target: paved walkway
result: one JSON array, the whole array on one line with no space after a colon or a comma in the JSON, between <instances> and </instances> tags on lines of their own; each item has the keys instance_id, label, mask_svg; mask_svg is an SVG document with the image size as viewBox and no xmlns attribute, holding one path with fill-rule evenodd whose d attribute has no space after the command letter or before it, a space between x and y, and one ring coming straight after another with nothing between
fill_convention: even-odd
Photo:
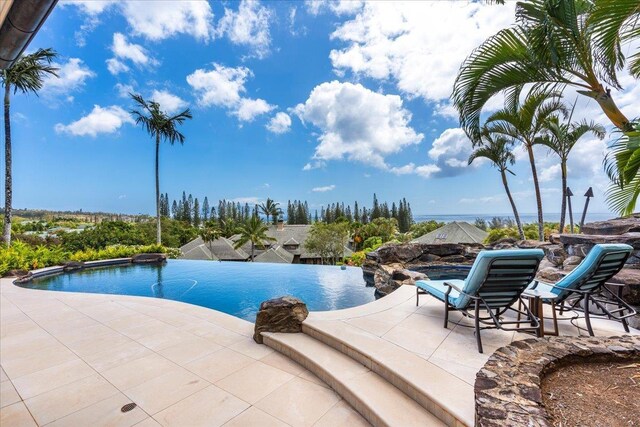
<instances>
[{"instance_id":1,"label":"paved walkway","mask_svg":"<svg viewBox=\"0 0 640 427\"><path fill-rule=\"evenodd\" d=\"M0 423L1 427L46 425L65 426L218 426L304 426L365 426L367 422L325 384L307 370L263 345L255 344L252 339L253 324L216 311L182 303L152 298L45 291L19 288L6 279L0 279ZM134 401L138 407L128 412L120 412L123 406Z\"/></svg>"}]
</instances>

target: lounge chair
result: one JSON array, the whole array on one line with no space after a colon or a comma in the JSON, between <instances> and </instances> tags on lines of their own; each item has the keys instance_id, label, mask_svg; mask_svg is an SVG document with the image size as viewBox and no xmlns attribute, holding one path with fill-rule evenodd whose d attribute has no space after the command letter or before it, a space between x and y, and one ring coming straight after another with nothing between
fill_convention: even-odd
<instances>
[{"instance_id":1,"label":"lounge chair","mask_svg":"<svg viewBox=\"0 0 640 427\"><path fill-rule=\"evenodd\" d=\"M567 309L584 312L587 329L590 335L594 335L591 323L590 315L602 315L621 322L626 332L630 332L626 319L636 314L635 310L621 298L622 285L607 282L622 269L633 248L625 244L597 244L589 252L583 261L574 269L556 283L550 284L535 280L530 288L553 293L558 296L552 301L544 301L553 304L560 305L560 312ZM604 285L616 286L616 294ZM590 312L595 308L601 312ZM613 310L611 306L618 307Z\"/></svg>"},{"instance_id":2,"label":"lounge chair","mask_svg":"<svg viewBox=\"0 0 640 427\"><path fill-rule=\"evenodd\" d=\"M508 330L533 331L539 334L539 321L524 304L524 313L512 307L520 298L522 292L530 285L536 274L540 262L545 254L541 249L521 249L519 250L504 250L480 251L466 279L462 280L421 280L416 282L416 305L418 305L420 294L429 294L445 303L444 325L447 329L449 311L458 311L475 321L475 330L478 352L483 353L480 329L493 328ZM512 310L525 316L523 320L505 321L500 318L507 310ZM484 318L480 316L480 309L488 313ZM503 326L516 324L515 328ZM529 326L519 326L525 323ZM473 308L473 314L469 311Z\"/></svg>"}]
</instances>

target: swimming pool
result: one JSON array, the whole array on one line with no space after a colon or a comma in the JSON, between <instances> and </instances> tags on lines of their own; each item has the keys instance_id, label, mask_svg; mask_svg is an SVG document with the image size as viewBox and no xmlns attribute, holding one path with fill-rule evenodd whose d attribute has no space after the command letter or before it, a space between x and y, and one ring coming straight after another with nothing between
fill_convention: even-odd
<instances>
[{"instance_id":1,"label":"swimming pool","mask_svg":"<svg viewBox=\"0 0 640 427\"><path fill-rule=\"evenodd\" d=\"M365 286L361 268L347 267L344 271L338 266L198 261L182 260L168 260L165 265L132 265L85 269L77 272L40 278L21 285L28 288L63 291L130 295L162 298L185 302L218 310L253 322L261 302L279 296L292 295L303 300L311 311L335 310L361 305L375 300L374 288Z\"/></svg>"}]
</instances>

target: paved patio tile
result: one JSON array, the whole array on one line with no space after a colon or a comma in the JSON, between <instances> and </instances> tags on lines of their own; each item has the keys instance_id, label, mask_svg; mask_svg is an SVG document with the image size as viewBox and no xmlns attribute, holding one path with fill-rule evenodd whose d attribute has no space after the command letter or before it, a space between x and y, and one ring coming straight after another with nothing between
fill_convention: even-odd
<instances>
[{"instance_id":1,"label":"paved patio tile","mask_svg":"<svg viewBox=\"0 0 640 427\"><path fill-rule=\"evenodd\" d=\"M37 425L23 402L19 402L0 409L0 426L23 427L37 427Z\"/></svg>"},{"instance_id":2,"label":"paved patio tile","mask_svg":"<svg viewBox=\"0 0 640 427\"><path fill-rule=\"evenodd\" d=\"M277 352L273 352L264 357L260 359L261 362L269 365L291 374L297 376L306 370L304 367L285 356Z\"/></svg>"},{"instance_id":3,"label":"paved patio tile","mask_svg":"<svg viewBox=\"0 0 640 427\"><path fill-rule=\"evenodd\" d=\"M135 424L135 427L159 427L162 425L159 423L154 419L150 417L137 424Z\"/></svg>"},{"instance_id":4,"label":"paved patio tile","mask_svg":"<svg viewBox=\"0 0 640 427\"><path fill-rule=\"evenodd\" d=\"M219 350L223 348L223 347L209 339L192 336L191 337L167 348L162 349L159 353L168 359L180 365L184 365L190 362Z\"/></svg>"},{"instance_id":5,"label":"paved patio tile","mask_svg":"<svg viewBox=\"0 0 640 427\"><path fill-rule=\"evenodd\" d=\"M240 353L258 360L274 352L274 350L267 346L258 344L251 338L246 338L246 336L243 340L229 346L229 348Z\"/></svg>"},{"instance_id":6,"label":"paved patio tile","mask_svg":"<svg viewBox=\"0 0 640 427\"><path fill-rule=\"evenodd\" d=\"M246 427L250 426L271 427L287 427L288 425L280 420L253 406L252 406L223 425L226 427ZM335 423L334 427L338 425Z\"/></svg>"},{"instance_id":7,"label":"paved patio tile","mask_svg":"<svg viewBox=\"0 0 640 427\"><path fill-rule=\"evenodd\" d=\"M136 386L158 376L165 374L171 370L178 369L178 366L163 357L156 354L151 355L133 360L111 369L102 372L102 375L110 382L121 390L125 390Z\"/></svg>"},{"instance_id":8,"label":"paved patio tile","mask_svg":"<svg viewBox=\"0 0 640 427\"><path fill-rule=\"evenodd\" d=\"M33 350L29 345L22 349L15 349L18 351L6 352L0 356L2 360L4 370L12 378L17 378L26 375L64 363L79 359L78 356L57 341L53 340L50 346Z\"/></svg>"},{"instance_id":9,"label":"paved patio tile","mask_svg":"<svg viewBox=\"0 0 640 427\"><path fill-rule=\"evenodd\" d=\"M163 375L158 376L135 387L125 390L124 393L136 403L147 413L151 415L155 414L196 392L206 387L210 384L201 378L182 368L178 368Z\"/></svg>"},{"instance_id":10,"label":"paved patio tile","mask_svg":"<svg viewBox=\"0 0 640 427\"><path fill-rule=\"evenodd\" d=\"M25 404L39 425L44 425L64 417L110 397L118 393L117 389L98 374L91 376L39 395L30 399L25 400Z\"/></svg>"},{"instance_id":11,"label":"paved patio tile","mask_svg":"<svg viewBox=\"0 0 640 427\"><path fill-rule=\"evenodd\" d=\"M356 412L343 400L341 400L332 407L326 414L321 417L319 421L314 424L314 427L333 427L337 426L360 427L366 427L370 425L365 419Z\"/></svg>"},{"instance_id":12,"label":"paved patio tile","mask_svg":"<svg viewBox=\"0 0 640 427\"><path fill-rule=\"evenodd\" d=\"M186 398L155 415L154 418L162 425L166 427L171 427L175 426L180 427L220 426L246 410L250 405L227 392L215 386L210 386Z\"/></svg>"},{"instance_id":13,"label":"paved patio tile","mask_svg":"<svg viewBox=\"0 0 640 427\"><path fill-rule=\"evenodd\" d=\"M185 365L187 369L213 383L214 383L243 368L254 362L254 359L248 357L227 348L224 348L216 352L212 353Z\"/></svg>"},{"instance_id":14,"label":"paved patio tile","mask_svg":"<svg viewBox=\"0 0 640 427\"><path fill-rule=\"evenodd\" d=\"M4 407L21 401L20 397L12 383L8 380L0 382L0 407Z\"/></svg>"},{"instance_id":15,"label":"paved patio tile","mask_svg":"<svg viewBox=\"0 0 640 427\"><path fill-rule=\"evenodd\" d=\"M139 406L128 412L122 413L121 408L126 404L131 403L131 399L121 393L115 395L64 417L48 425L52 427L78 427L82 426L101 427L128 427L136 424L148 417L148 416Z\"/></svg>"},{"instance_id":16,"label":"paved patio tile","mask_svg":"<svg viewBox=\"0 0 640 427\"><path fill-rule=\"evenodd\" d=\"M294 376L281 370L257 361L238 371L215 383L215 385L227 391L245 401L254 404L282 385L294 378Z\"/></svg>"},{"instance_id":17,"label":"paved patio tile","mask_svg":"<svg viewBox=\"0 0 640 427\"><path fill-rule=\"evenodd\" d=\"M257 402L255 406L275 417L293 426L308 426L312 425L317 421L333 406L341 399L336 393L329 389L310 382L298 377L293 379L277 389L261 400Z\"/></svg>"},{"instance_id":18,"label":"paved patio tile","mask_svg":"<svg viewBox=\"0 0 640 427\"><path fill-rule=\"evenodd\" d=\"M62 386L90 376L96 373L92 368L80 359L76 359L69 362L64 363L23 376L17 378L13 380L14 385L24 400L52 390Z\"/></svg>"},{"instance_id":19,"label":"paved patio tile","mask_svg":"<svg viewBox=\"0 0 640 427\"><path fill-rule=\"evenodd\" d=\"M99 372L102 372L111 369L140 358L148 356L153 354L153 351L135 341L129 341L112 347L104 351L86 356L82 359Z\"/></svg>"}]
</instances>

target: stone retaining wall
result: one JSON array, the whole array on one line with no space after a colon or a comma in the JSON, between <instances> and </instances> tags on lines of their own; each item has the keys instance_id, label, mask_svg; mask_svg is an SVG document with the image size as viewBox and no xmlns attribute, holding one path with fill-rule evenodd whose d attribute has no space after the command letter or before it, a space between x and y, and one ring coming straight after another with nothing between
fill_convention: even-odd
<instances>
[{"instance_id":1,"label":"stone retaining wall","mask_svg":"<svg viewBox=\"0 0 640 427\"><path fill-rule=\"evenodd\" d=\"M552 421L542 405L541 379L547 374L568 364L594 362L636 360L640 359L640 336L623 336L619 337L569 337L533 338L515 342L496 351L477 374L475 383L476 427L498 427L507 426L516 427L553 426Z\"/></svg>"}]
</instances>

